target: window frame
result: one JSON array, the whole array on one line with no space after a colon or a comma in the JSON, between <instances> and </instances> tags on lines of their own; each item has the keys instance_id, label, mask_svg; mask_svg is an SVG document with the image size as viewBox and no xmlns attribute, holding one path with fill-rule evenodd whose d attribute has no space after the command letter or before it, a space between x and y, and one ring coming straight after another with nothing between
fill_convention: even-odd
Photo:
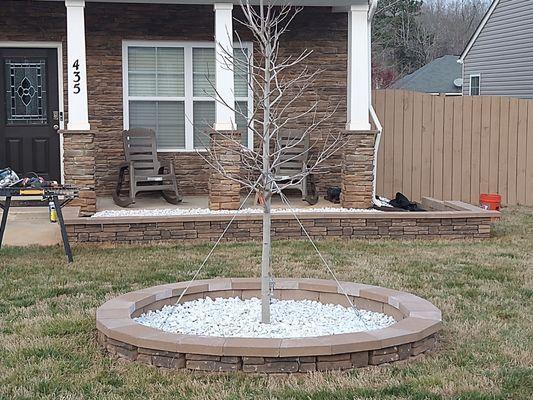
<instances>
[{"instance_id":1,"label":"window frame","mask_svg":"<svg viewBox=\"0 0 533 400\"><path fill-rule=\"evenodd\" d=\"M194 148L193 106L195 101L208 101L215 102L216 100L208 96L194 96L193 87L193 48L215 48L215 42L199 41L162 41L142 40L138 41L130 40L123 40L122 45L123 122L124 129L129 129L129 102L134 101L183 102L185 113L185 148L173 148L157 149L158 152L165 153L194 152L207 150L204 148ZM165 97L153 96L149 97L133 96L129 96L129 78L128 49L131 47L166 48L173 48L180 47L184 49L184 81L185 95L180 97ZM236 103L247 101L248 113L249 118L253 115L253 93L250 87L252 77L248 76L248 97L235 97ZM241 43L235 42L234 49L246 49L249 55L253 53L253 45L250 41ZM253 149L253 130L251 125L247 130L247 138L248 148Z\"/></svg>"},{"instance_id":2,"label":"window frame","mask_svg":"<svg viewBox=\"0 0 533 400\"><path fill-rule=\"evenodd\" d=\"M477 74L470 74L469 77L469 96L480 96L481 94L481 76L478 72ZM474 78L478 78L478 94L472 94L472 79Z\"/></svg>"}]
</instances>

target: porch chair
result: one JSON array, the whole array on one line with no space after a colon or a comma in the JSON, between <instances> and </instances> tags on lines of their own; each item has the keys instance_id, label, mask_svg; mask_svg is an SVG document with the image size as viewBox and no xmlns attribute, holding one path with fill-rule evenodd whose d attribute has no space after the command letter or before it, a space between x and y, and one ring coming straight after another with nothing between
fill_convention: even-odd
<instances>
[{"instance_id":1,"label":"porch chair","mask_svg":"<svg viewBox=\"0 0 533 400\"><path fill-rule=\"evenodd\" d=\"M133 128L122 132L125 155L125 162L120 165L116 189L113 193L113 199L116 204L122 207L127 207L135 202L136 194L142 191L161 191L162 197L168 202L172 204L178 204L182 199L178 191L176 178L173 165L170 161L163 163L158 160L157 155L156 135L154 131L150 129L140 128ZM121 193L125 178L126 170L129 170L129 195L124 198Z\"/></svg>"},{"instance_id":2,"label":"porch chair","mask_svg":"<svg viewBox=\"0 0 533 400\"><path fill-rule=\"evenodd\" d=\"M279 140L276 146L276 150L283 149L280 157L280 161L275 170L274 177L275 181L280 183L287 184L286 189L296 189L301 192L302 200L307 202L311 205L318 203L318 196L315 185L313 176L310 174L295 182L291 182L292 178L298 174L308 169L309 147L309 134L300 140L299 132L295 130L287 130L280 134Z\"/></svg>"}]
</instances>

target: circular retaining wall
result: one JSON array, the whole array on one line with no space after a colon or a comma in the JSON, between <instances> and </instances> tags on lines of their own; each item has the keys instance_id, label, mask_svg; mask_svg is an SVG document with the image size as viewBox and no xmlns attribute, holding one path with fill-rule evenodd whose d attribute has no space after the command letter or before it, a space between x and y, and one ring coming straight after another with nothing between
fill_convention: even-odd
<instances>
[{"instance_id":1,"label":"circular retaining wall","mask_svg":"<svg viewBox=\"0 0 533 400\"><path fill-rule=\"evenodd\" d=\"M375 286L345 282L340 283L357 307L371 311L382 312L395 318L397 322L386 328L371 331L315 337L286 339L218 337L187 335L166 332L139 324L132 319L150 310L161 309L164 305L175 304L189 282L181 282L157 286L125 294L107 302L97 310L96 319L99 341L109 353L129 360L172 369L185 369L216 372L237 371L267 373L287 373L349 369L404 360L432 349L436 342L435 334L442 328L441 312L429 302L412 294ZM313 279L275 279L274 297L279 299L316 300L323 303L349 305L343 293L333 281ZM260 280L254 278L199 280L190 285L181 302L207 297L216 298L238 297L245 299L260 296Z\"/></svg>"}]
</instances>

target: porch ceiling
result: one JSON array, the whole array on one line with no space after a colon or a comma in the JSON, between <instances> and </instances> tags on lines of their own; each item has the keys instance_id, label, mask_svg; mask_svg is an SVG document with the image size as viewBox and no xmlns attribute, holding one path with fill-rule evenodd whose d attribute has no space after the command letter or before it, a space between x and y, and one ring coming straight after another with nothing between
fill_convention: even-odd
<instances>
[{"instance_id":1,"label":"porch ceiling","mask_svg":"<svg viewBox=\"0 0 533 400\"><path fill-rule=\"evenodd\" d=\"M117 3L148 3L171 4L208 5L216 3L227 3L240 4L239 0L86 0L86 2ZM274 4L288 4L300 6L319 6L342 7L346 7L352 5L359 5L368 4L370 0L288 0L284 1L274 0ZM252 3L258 4L260 0L252 0ZM41 1L65 1L63 0L38 0ZM269 4L269 0L264 1Z\"/></svg>"}]
</instances>

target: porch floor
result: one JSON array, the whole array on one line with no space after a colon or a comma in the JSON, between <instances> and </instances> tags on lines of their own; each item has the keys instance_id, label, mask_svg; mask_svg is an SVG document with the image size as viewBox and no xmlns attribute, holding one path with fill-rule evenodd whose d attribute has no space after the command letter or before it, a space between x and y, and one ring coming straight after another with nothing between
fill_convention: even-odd
<instances>
[{"instance_id":1,"label":"porch floor","mask_svg":"<svg viewBox=\"0 0 533 400\"><path fill-rule=\"evenodd\" d=\"M208 208L208 196L184 196L182 202L177 205L170 204L157 194L147 193L141 193L136 198L136 203L125 208L116 205L111 197L97 197L97 211L118 210L122 210L129 209L133 210L144 209L150 210L157 209L195 209L200 208L204 209ZM317 204L311 206L297 195L288 196L292 208L304 208L309 209L318 208L341 208L340 204L335 204L320 197ZM287 208L282 202L280 196L274 196L272 203L272 208ZM254 196L250 196L243 208L261 208L258 206L254 206ZM245 196L240 199L244 200Z\"/></svg>"}]
</instances>

